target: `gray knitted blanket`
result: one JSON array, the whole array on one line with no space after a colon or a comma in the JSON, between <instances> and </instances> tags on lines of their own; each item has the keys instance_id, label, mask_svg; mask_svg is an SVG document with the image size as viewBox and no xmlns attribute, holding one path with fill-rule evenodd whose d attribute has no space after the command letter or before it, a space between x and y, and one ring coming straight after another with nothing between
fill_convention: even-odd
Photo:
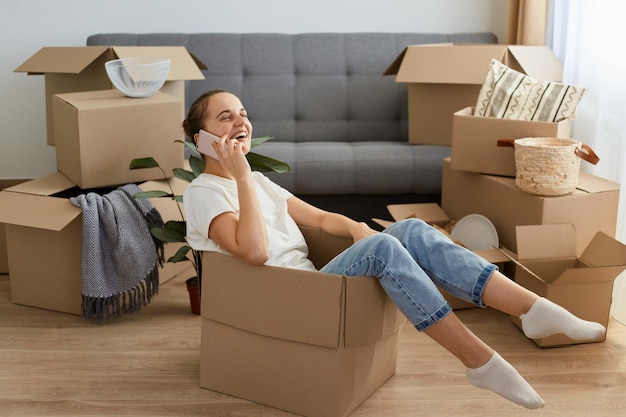
<instances>
[{"instance_id":1,"label":"gray knitted blanket","mask_svg":"<svg viewBox=\"0 0 626 417\"><path fill-rule=\"evenodd\" d=\"M70 199L72 204L81 208L83 213L82 268L82 312L85 319L103 321L113 317L119 317L123 314L136 312L149 303L158 292L159 278L159 265L163 264L163 244L151 236L149 229L153 227L163 227L163 219L148 199L136 199L132 196L142 190L136 185L128 183L105 195L90 192Z\"/></svg>"}]
</instances>

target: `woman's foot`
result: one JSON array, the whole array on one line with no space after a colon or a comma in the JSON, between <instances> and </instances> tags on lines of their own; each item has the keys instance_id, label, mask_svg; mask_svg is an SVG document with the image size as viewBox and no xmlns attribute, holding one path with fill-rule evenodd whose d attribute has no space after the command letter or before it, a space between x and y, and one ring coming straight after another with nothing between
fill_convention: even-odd
<instances>
[{"instance_id":1,"label":"woman's foot","mask_svg":"<svg viewBox=\"0 0 626 417\"><path fill-rule=\"evenodd\" d=\"M532 306L527 313L520 316L522 323L522 330L527 337L533 339L537 339L557 334L564 334L570 338L576 340L599 340L603 338L607 329L599 323L582 320L560 306L545 298L539 298Z\"/></svg>"},{"instance_id":2,"label":"woman's foot","mask_svg":"<svg viewBox=\"0 0 626 417\"><path fill-rule=\"evenodd\" d=\"M490 390L518 404L530 409L535 409L543 407L546 403L544 401L518 372L515 368L506 361L495 351L490 360L484 365L476 369L467 368L466 373L468 381L474 386Z\"/></svg>"}]
</instances>

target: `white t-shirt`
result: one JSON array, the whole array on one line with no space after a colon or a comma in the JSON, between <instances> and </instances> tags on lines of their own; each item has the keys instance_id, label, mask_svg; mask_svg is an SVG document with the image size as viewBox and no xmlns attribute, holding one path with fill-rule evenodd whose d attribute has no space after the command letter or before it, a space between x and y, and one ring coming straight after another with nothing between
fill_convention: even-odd
<instances>
[{"instance_id":1,"label":"white t-shirt","mask_svg":"<svg viewBox=\"0 0 626 417\"><path fill-rule=\"evenodd\" d=\"M266 224L269 248L269 258L265 265L279 266L310 270L316 269L308 258L308 248L305 240L298 226L288 213L287 199L293 196L290 192L274 183L261 173L254 170L252 177L255 183L257 194ZM208 238L209 225L215 217L226 212L239 213L239 205L236 181L210 174L201 174L189 184L184 193L183 199L187 226L187 240L190 246L195 250L219 252L230 254L217 244Z\"/></svg>"}]
</instances>

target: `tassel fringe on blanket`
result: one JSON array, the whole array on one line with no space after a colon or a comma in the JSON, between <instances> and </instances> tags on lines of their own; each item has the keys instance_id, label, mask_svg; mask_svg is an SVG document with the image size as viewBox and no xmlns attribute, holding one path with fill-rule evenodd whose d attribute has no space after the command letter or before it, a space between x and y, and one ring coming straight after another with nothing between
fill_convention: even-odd
<instances>
[{"instance_id":1,"label":"tassel fringe on blanket","mask_svg":"<svg viewBox=\"0 0 626 417\"><path fill-rule=\"evenodd\" d=\"M164 244L151 236L150 227L163 227L163 221L160 214L148 199L135 199L133 196L142 190L135 184L127 184L103 196L92 192L69 199L71 203L83 209L82 278L82 311L84 319L101 321L136 312L151 302L153 297L158 294L159 284L159 268L164 262Z\"/></svg>"}]
</instances>

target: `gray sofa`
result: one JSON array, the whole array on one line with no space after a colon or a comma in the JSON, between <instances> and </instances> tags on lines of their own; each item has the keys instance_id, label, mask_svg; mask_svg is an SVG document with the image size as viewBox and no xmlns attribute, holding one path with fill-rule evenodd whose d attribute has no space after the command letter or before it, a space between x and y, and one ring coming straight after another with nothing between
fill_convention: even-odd
<instances>
[{"instance_id":1,"label":"gray sofa","mask_svg":"<svg viewBox=\"0 0 626 417\"><path fill-rule=\"evenodd\" d=\"M440 193L442 159L449 155L449 146L408 145L407 102L407 86L395 82L393 76L382 76L383 72L406 45L451 42L474 43L498 43L493 33L436 34L432 33L317 33L295 34L256 33L244 34L212 33L157 33L141 34L111 33L88 36L87 45L183 45L208 67L205 80L186 82L186 106L208 89L226 89L239 96L249 112L254 128L254 136L273 136L273 140L258 147L255 151L290 163L292 173L268 176L301 197L328 209L340 211L362 220L386 214L384 204L405 201L435 201Z\"/></svg>"}]
</instances>

